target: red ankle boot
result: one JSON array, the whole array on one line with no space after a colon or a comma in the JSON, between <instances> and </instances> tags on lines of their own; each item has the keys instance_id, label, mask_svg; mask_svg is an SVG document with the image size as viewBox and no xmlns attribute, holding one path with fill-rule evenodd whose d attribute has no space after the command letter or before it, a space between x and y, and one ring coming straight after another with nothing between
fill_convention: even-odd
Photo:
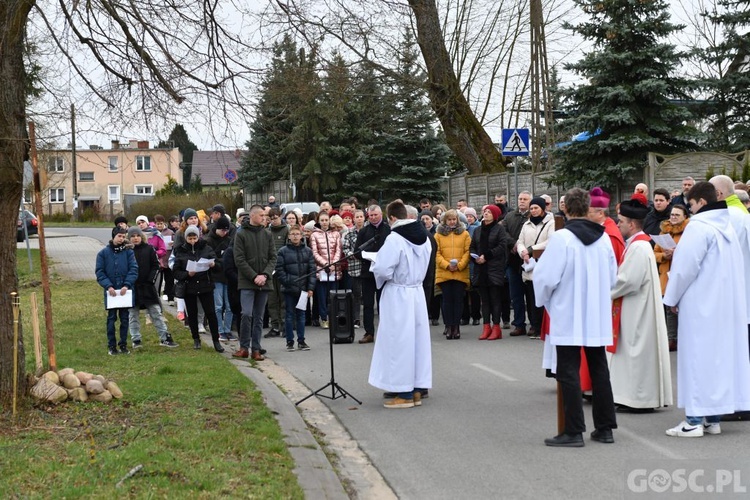
<instances>
[{"instance_id":1,"label":"red ankle boot","mask_svg":"<svg viewBox=\"0 0 750 500\"><path fill-rule=\"evenodd\" d=\"M489 340L495 340L502 339L502 331L500 325L495 324L497 325L493 325L491 331L491 335L486 339Z\"/></svg>"},{"instance_id":2,"label":"red ankle boot","mask_svg":"<svg viewBox=\"0 0 750 500\"><path fill-rule=\"evenodd\" d=\"M478 340L487 340L491 333L491 326L488 322L488 324L484 324L483 327L482 333Z\"/></svg>"}]
</instances>

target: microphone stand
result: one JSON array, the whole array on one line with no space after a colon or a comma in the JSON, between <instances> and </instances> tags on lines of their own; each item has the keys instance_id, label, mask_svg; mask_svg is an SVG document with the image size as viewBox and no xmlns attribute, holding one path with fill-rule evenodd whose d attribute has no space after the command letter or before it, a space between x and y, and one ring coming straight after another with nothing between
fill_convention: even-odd
<instances>
[{"instance_id":1,"label":"microphone stand","mask_svg":"<svg viewBox=\"0 0 750 500\"><path fill-rule=\"evenodd\" d=\"M326 384L318 389L313 391L305 397L295 403L295 407L313 396L323 397L328 399L335 400L341 397L345 398L349 396L360 405L363 403L338 384L335 379L334 359L333 350L333 337L329 325L329 345L330 367L330 381ZM346 260L362 252L368 246L367 242L351 254L340 259L323 267L326 272L333 266ZM300 281L307 278L313 274L317 274L317 269L295 280ZM322 394L329 386L331 389L331 395Z\"/></svg>"}]
</instances>

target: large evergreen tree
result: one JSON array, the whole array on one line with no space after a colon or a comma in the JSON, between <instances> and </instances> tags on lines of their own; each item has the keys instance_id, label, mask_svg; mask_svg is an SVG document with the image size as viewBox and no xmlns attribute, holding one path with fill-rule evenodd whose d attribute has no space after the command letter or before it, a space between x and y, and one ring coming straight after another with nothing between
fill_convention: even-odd
<instances>
[{"instance_id":1,"label":"large evergreen tree","mask_svg":"<svg viewBox=\"0 0 750 500\"><path fill-rule=\"evenodd\" d=\"M685 98L685 83L672 75L684 56L663 40L682 27L669 23L668 2L661 0L637 1L627 0L574 0L590 17L588 21L566 26L593 43L593 48L582 60L565 66L587 80L570 91L571 116L563 126L591 134L587 140L575 141L557 152L556 181L571 185L614 187L623 177L645 166L648 152L672 153L692 149L692 131L685 123L691 116L686 108L677 106L670 99Z\"/></svg>"},{"instance_id":2,"label":"large evergreen tree","mask_svg":"<svg viewBox=\"0 0 750 500\"><path fill-rule=\"evenodd\" d=\"M418 64L419 56L415 42L410 31L406 31L399 52L397 72L394 80L392 101L395 105L392 130L383 136L380 145L382 178L381 182L384 199L402 198L405 202L415 202L424 197L432 199L442 199L440 188L440 179L445 172L450 151L446 144L438 138L435 131L436 117L429 105L426 89L426 76Z\"/></svg>"},{"instance_id":3,"label":"large evergreen tree","mask_svg":"<svg viewBox=\"0 0 750 500\"><path fill-rule=\"evenodd\" d=\"M718 6L721 10L715 8L711 11L703 12L723 31L723 40L715 45L701 48L696 51L696 56L714 70L712 74L698 80L698 85L703 97L700 109L707 123L705 147L725 151L736 151L750 148L750 62L750 0L719 0Z\"/></svg>"},{"instance_id":4,"label":"large evergreen tree","mask_svg":"<svg viewBox=\"0 0 750 500\"><path fill-rule=\"evenodd\" d=\"M187 133L182 124L176 124L170 133L169 138L165 141L159 141L158 148L177 147L182 154L183 183L183 187L186 191L190 190L192 174L192 168L193 154L198 148L189 138Z\"/></svg>"}]
</instances>

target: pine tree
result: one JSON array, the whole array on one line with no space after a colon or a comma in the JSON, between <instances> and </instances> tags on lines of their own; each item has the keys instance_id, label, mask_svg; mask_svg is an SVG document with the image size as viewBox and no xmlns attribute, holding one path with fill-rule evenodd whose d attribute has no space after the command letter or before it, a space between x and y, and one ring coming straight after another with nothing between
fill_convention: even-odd
<instances>
[{"instance_id":1,"label":"pine tree","mask_svg":"<svg viewBox=\"0 0 750 500\"><path fill-rule=\"evenodd\" d=\"M715 70L715 75L697 80L697 85L704 95L704 104L700 108L709 123L705 147L712 149L731 152L750 148L750 68L747 61L750 56L750 36L747 31L750 24L750 0L719 0L718 5L723 9L703 13L712 21L723 29L723 42L696 51L696 56Z\"/></svg>"},{"instance_id":2,"label":"pine tree","mask_svg":"<svg viewBox=\"0 0 750 500\"><path fill-rule=\"evenodd\" d=\"M255 118L250 125L251 136L246 145L248 150L239 173L240 182L253 191L259 191L270 182L288 177L290 165L298 186L318 174L313 160L315 127L308 122L311 118L311 111L319 100L320 85L316 70L317 59L314 50L298 49L297 44L288 34L281 41L274 44L272 61L261 85L261 96L256 106Z\"/></svg>"},{"instance_id":3,"label":"pine tree","mask_svg":"<svg viewBox=\"0 0 750 500\"><path fill-rule=\"evenodd\" d=\"M170 133L169 138L165 141L159 141L158 148L177 147L182 154L183 180L183 189L189 192L192 175L192 164L193 154L198 148L189 138L187 132L182 124L176 124Z\"/></svg>"},{"instance_id":4,"label":"pine tree","mask_svg":"<svg viewBox=\"0 0 750 500\"><path fill-rule=\"evenodd\" d=\"M436 117L429 105L425 88L426 76L418 65L419 55L411 32L407 31L403 38L399 52L398 65L392 88L392 101L395 105L392 129L381 137L379 147L381 183L381 188L384 199L400 198L407 202L415 202L423 197L434 199L442 198L440 187L441 178L448 167L449 150L446 144L438 139L435 129Z\"/></svg>"},{"instance_id":5,"label":"pine tree","mask_svg":"<svg viewBox=\"0 0 750 500\"><path fill-rule=\"evenodd\" d=\"M585 78L586 82L570 90L571 117L562 126L591 134L587 140L573 142L558 151L555 177L558 182L570 185L615 187L621 178L646 166L647 152L673 153L695 148L689 139L695 134L685 123L690 117L688 110L671 103L670 99L685 97L685 83L672 76L684 55L677 52L674 46L662 41L681 27L669 22L668 3L663 0L574 0L590 17L589 21L573 26L565 26L592 42L595 46L583 59L565 67Z\"/></svg>"}]
</instances>

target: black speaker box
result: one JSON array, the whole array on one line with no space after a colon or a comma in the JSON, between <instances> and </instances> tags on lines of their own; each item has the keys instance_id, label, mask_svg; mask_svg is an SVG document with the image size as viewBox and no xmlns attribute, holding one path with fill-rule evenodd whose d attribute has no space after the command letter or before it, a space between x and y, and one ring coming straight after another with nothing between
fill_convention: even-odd
<instances>
[{"instance_id":1,"label":"black speaker box","mask_svg":"<svg viewBox=\"0 0 750 500\"><path fill-rule=\"evenodd\" d=\"M329 333L334 343L353 343L354 339L353 308L353 296L351 290L331 290L329 294L329 304L328 308L329 316Z\"/></svg>"}]
</instances>

